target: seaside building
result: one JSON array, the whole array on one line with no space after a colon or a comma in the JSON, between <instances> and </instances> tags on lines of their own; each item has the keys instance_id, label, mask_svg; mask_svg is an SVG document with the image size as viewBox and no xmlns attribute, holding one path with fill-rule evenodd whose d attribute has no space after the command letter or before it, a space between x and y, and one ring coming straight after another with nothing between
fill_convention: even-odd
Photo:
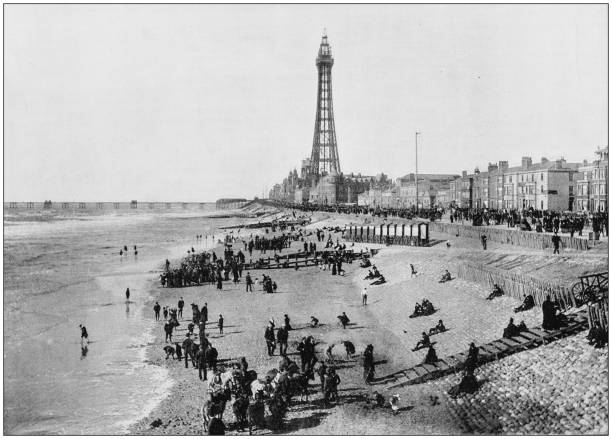
<instances>
[{"instance_id":1,"label":"seaside building","mask_svg":"<svg viewBox=\"0 0 612 439\"><path fill-rule=\"evenodd\" d=\"M590 164L585 160L578 170L576 180L575 211L587 211L591 212L604 211L608 210L608 146L596 149L597 159Z\"/></svg>"},{"instance_id":2,"label":"seaside building","mask_svg":"<svg viewBox=\"0 0 612 439\"><path fill-rule=\"evenodd\" d=\"M451 182L460 176L454 174L418 174L418 200L420 208L428 208L436 206L445 206L448 202L448 196ZM396 180L396 184L399 189L399 203L400 207L409 207L416 206L417 198L417 186L414 173L410 173Z\"/></svg>"},{"instance_id":3,"label":"seaside building","mask_svg":"<svg viewBox=\"0 0 612 439\"><path fill-rule=\"evenodd\" d=\"M477 208L512 209L525 209L529 208L558 210L565 211L574 209L576 184L575 177L578 173L579 164L573 163L568 163L563 159L551 161L543 157L539 163L533 163L531 157L523 157L520 166L508 167L508 161L500 161L497 165L489 164L486 172L480 172L477 168L470 176L464 170L461 177L451 182L449 191L452 204L459 207ZM604 175L603 170L589 175ZM607 162L601 166L607 168Z\"/></svg>"}]
</instances>

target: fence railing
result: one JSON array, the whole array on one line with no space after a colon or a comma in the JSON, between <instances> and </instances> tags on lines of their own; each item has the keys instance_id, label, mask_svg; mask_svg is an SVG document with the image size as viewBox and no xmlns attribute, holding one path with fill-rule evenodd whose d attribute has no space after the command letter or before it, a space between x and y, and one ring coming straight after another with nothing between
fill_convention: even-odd
<instances>
[{"instance_id":1,"label":"fence railing","mask_svg":"<svg viewBox=\"0 0 612 439\"><path fill-rule=\"evenodd\" d=\"M524 295L532 295L537 306L540 306L546 300L546 296L550 295L552 301L557 301L562 309L565 310L576 306L576 301L571 289L565 286L527 276L520 274L485 266L468 263L463 263L459 265L457 276L466 280L479 283L484 286L492 288L495 283L504 291L505 295L515 298L522 301Z\"/></svg>"},{"instance_id":2,"label":"fence railing","mask_svg":"<svg viewBox=\"0 0 612 439\"><path fill-rule=\"evenodd\" d=\"M435 232L439 232L461 237L476 239L480 239L482 235L486 235L488 241L490 241L535 249L542 249L553 248L552 235L533 232L527 232L509 229L508 230L482 226L473 226L467 225L432 222L430 225L431 230ZM561 248L568 248L578 250L588 250L588 240L575 237L560 236L561 240Z\"/></svg>"},{"instance_id":3,"label":"fence railing","mask_svg":"<svg viewBox=\"0 0 612 439\"><path fill-rule=\"evenodd\" d=\"M602 300L594 303L588 304L587 308L588 314L589 328L592 328L597 322L607 332L609 328L608 323L608 316L609 310L608 299L606 298Z\"/></svg>"}]
</instances>

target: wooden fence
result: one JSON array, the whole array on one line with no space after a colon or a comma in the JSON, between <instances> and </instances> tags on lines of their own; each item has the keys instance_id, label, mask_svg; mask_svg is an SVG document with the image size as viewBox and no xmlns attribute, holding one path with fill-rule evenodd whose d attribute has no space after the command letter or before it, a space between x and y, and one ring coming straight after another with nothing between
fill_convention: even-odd
<instances>
[{"instance_id":1,"label":"wooden fence","mask_svg":"<svg viewBox=\"0 0 612 439\"><path fill-rule=\"evenodd\" d=\"M542 249L553 248L552 235L534 232L529 232L511 229L496 228L483 226L477 226L431 222L431 231L444 233L467 238L480 239L484 233L489 241L536 249ZM560 236L562 249L588 250L588 240L586 239L575 237Z\"/></svg>"},{"instance_id":2,"label":"wooden fence","mask_svg":"<svg viewBox=\"0 0 612 439\"><path fill-rule=\"evenodd\" d=\"M608 300L609 299L605 298L597 302L588 304L587 306L588 316L589 328L591 328L596 324L594 323L599 323L602 328L608 331L608 315L609 311L608 304Z\"/></svg>"},{"instance_id":3,"label":"wooden fence","mask_svg":"<svg viewBox=\"0 0 612 439\"><path fill-rule=\"evenodd\" d=\"M576 306L576 300L570 288L550 282L540 280L535 278L482 265L478 265L469 263L463 263L459 265L457 276L463 279L479 283L492 289L494 284L499 285L507 296L513 297L521 301L523 300L523 295L532 295L537 306L541 306L548 294L554 302L557 299L562 309L566 310Z\"/></svg>"}]
</instances>

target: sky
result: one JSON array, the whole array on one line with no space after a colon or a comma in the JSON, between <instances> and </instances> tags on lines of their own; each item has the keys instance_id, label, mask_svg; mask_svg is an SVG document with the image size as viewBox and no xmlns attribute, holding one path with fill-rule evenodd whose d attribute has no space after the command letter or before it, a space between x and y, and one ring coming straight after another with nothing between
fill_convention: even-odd
<instances>
[{"instance_id":1,"label":"sky","mask_svg":"<svg viewBox=\"0 0 612 439\"><path fill-rule=\"evenodd\" d=\"M315 58L325 28L335 61L332 72L334 114L341 171L372 175L383 172L394 178L413 172L415 164L414 132L419 130L419 172L460 174L462 170L486 169L487 163L505 160L518 165L522 156L560 158L573 162L594 159L596 146L608 144L608 5L556 5L4 5L4 201L212 201L222 197L260 197L310 155L315 121L317 77Z\"/></svg>"}]
</instances>

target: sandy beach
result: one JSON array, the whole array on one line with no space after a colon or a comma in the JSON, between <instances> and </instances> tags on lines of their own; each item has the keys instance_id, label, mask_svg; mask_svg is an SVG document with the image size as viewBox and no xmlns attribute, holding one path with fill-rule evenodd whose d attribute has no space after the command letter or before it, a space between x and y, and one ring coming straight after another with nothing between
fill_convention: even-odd
<instances>
[{"instance_id":1,"label":"sandy beach","mask_svg":"<svg viewBox=\"0 0 612 439\"><path fill-rule=\"evenodd\" d=\"M470 342L483 343L499 337L518 302L509 296L490 301L484 300L489 292L484 287L459 279L441 285L437 281L444 269L454 270L462 254L476 251L480 243L467 239L454 239L451 251L440 245L429 248L399 247L384 247L372 260L389 281L382 286L370 286L363 278L368 271L355 264L345 264L345 276L334 276L315 267L296 270L252 271L252 276L259 279L264 272L279 284L277 294L264 294L258 284L252 293L246 293L244 284L224 283L222 292L209 285L168 290L156 285L153 297L163 305L175 305L182 295L187 306L181 324L175 333L175 341L182 341L191 312L188 304L208 302L210 340L218 350L220 359L237 359L243 356L260 376L268 370L278 367L279 356L268 357L263 337L266 322L273 317L278 325L287 312L294 328L289 337L289 355L295 355L295 347L302 336L313 335L317 341L317 355L321 358L326 346L345 340L353 341L359 355L367 344L373 344L377 376L382 376L422 362L426 351L411 351L422 331L434 326L442 318L450 331L433 337L439 357L465 350ZM284 429L274 434L457 434L479 430L467 421L469 411L458 415L455 401L448 398L445 391L461 377L451 376L443 380L397 389L401 399L402 411L396 417L387 409L369 409L365 402L375 389L384 393L383 386L367 385L363 382L360 355L338 366L338 372L341 378L340 401L329 408L323 408L318 382L311 381L309 402L292 401ZM167 368L173 384L169 395L146 417L130 428L132 434L202 434L202 425L199 411L205 397L206 383L198 380L196 369L183 367L185 363L165 358L162 322L155 331L156 339L147 349L147 362ZM428 317L408 319L415 303L425 297L432 301L439 311ZM352 218L315 214L308 229L347 224ZM535 309L519 315L529 327L541 323L541 310ZM591 348L582 341L583 335L566 354L579 356ZM587 432L600 432L607 424L607 419L590 420ZM488 253L511 254L516 248L494 243ZM345 310L352 323L345 331L338 325L336 317ZM490 428L483 426L479 431L503 431L503 421L495 419ZM231 428L234 418L229 406L223 418L233 434L240 433ZM218 334L215 321L223 313L226 329L223 335ZM360 292L367 284L369 292L368 306L361 306ZM311 315L315 315L324 324L314 330L307 325ZM607 388L597 381L595 393L603 394L607 402ZM419 275L410 279L409 263L415 264ZM497 376L482 369L488 380L493 383ZM299 243L293 243L288 252L297 252ZM578 369L584 380L595 378ZM334 354L344 357L343 349L336 347ZM159 427L150 426L155 419L162 421ZM152 301L147 305L153 320ZM253 234L261 234L264 230L254 229ZM259 429L258 434L270 433ZM530 361L538 361L533 354ZM382 246L361 245L370 248Z\"/></svg>"}]
</instances>

